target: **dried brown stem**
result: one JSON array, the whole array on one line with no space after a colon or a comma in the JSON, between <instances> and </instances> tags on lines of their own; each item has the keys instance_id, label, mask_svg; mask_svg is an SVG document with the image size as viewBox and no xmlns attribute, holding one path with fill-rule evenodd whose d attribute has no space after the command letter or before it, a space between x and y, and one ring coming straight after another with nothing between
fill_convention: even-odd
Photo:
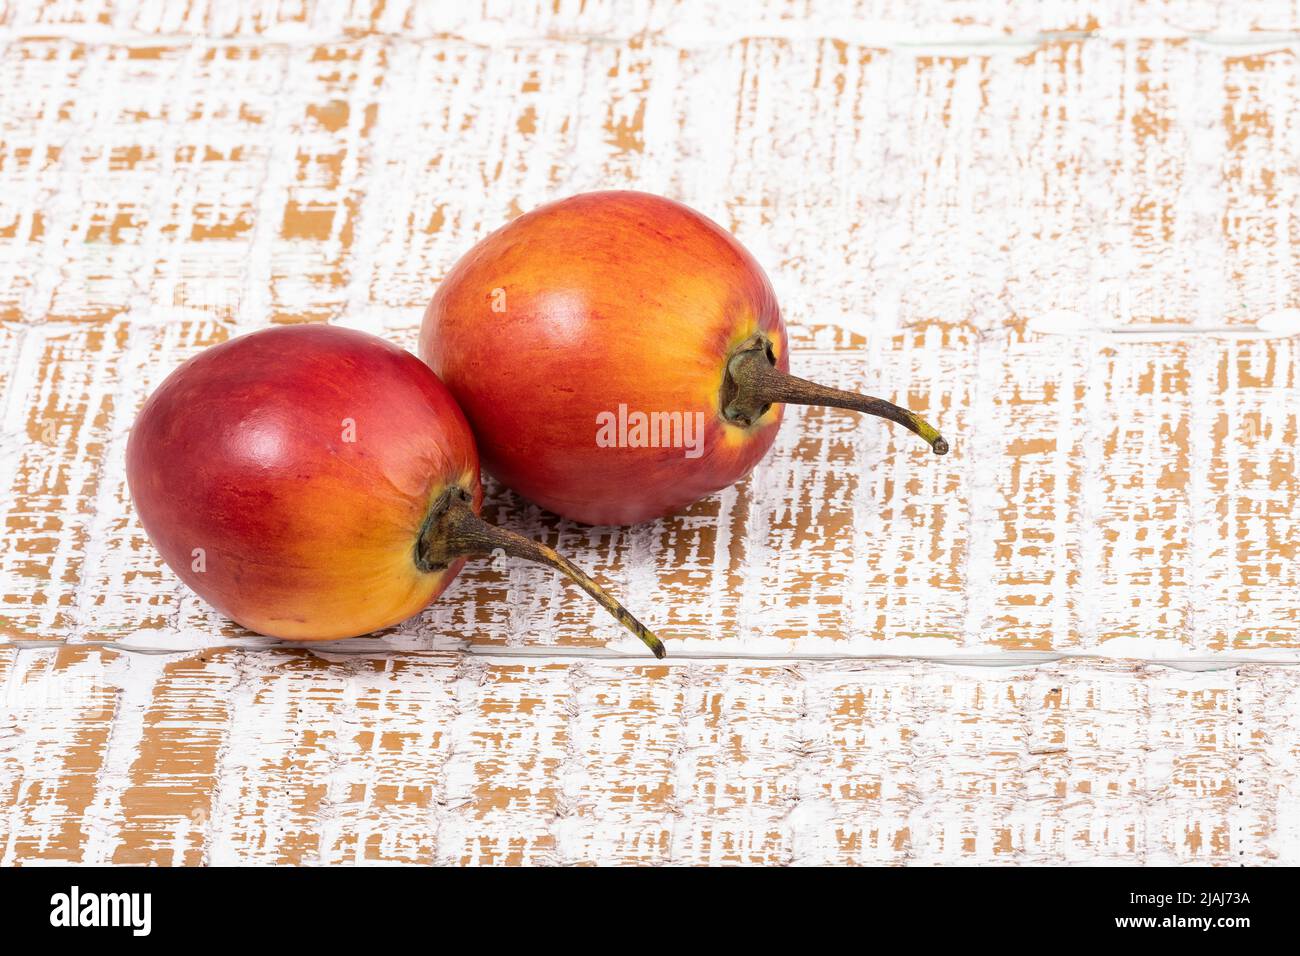
<instances>
[{"instance_id":1,"label":"dried brown stem","mask_svg":"<svg viewBox=\"0 0 1300 956\"><path fill-rule=\"evenodd\" d=\"M460 557L490 554L499 549L508 555L546 565L562 573L582 589L647 646L656 657L661 659L666 655L663 643L619 602L572 562L544 544L486 522L474 512L469 495L459 488L450 488L434 505L417 545L417 563L427 571L444 567Z\"/></svg>"}]
</instances>

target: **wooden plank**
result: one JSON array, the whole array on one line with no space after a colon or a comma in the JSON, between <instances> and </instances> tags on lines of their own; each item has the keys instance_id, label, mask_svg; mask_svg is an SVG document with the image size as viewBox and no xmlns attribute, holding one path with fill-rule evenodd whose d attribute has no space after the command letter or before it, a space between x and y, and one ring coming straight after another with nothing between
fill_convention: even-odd
<instances>
[{"instance_id":1,"label":"wooden plank","mask_svg":"<svg viewBox=\"0 0 1300 956\"><path fill-rule=\"evenodd\" d=\"M488 517L560 548L608 583L681 649L698 652L946 654L958 650L1096 650L1122 656L1258 651L1291 653L1300 645L1294 561L1300 530L1294 516L1296 339L1142 339L1041 335L1020 328L995 336L935 324L854 349L799 352L796 370L836 385L881 393L932 414L953 440L953 454L937 460L907 433L834 410L793 410L773 451L748 480L670 518L623 530L585 529L557 520L490 483ZM127 428L142 399L176 363L230 333L228 324L209 318L148 328L124 323L17 330L36 372L15 379L9 395L11 500L0 560L8 575L6 626L14 637L131 638L176 647L245 633L209 610L163 569L129 505L123 459ZM401 646L626 646L619 629L582 595L545 569L500 559L471 562L452 592L390 637Z\"/></svg>"},{"instance_id":2,"label":"wooden plank","mask_svg":"<svg viewBox=\"0 0 1300 956\"><path fill-rule=\"evenodd\" d=\"M356 191L387 53L379 43L280 49L190 45L69 47L52 41L30 41L13 46L4 58L9 80L25 94L6 115L4 134L16 159L0 166L5 187L0 219L8 285L0 285L0 305L20 309L27 320L109 318L131 308L137 321L160 321L181 307L212 309L247 322L325 317L339 313L360 194ZM62 99L70 88L101 89L102 95ZM34 257L45 267L33 277L23 263ZM80 282L60 281L61 274L75 273Z\"/></svg>"},{"instance_id":3,"label":"wooden plank","mask_svg":"<svg viewBox=\"0 0 1300 956\"><path fill-rule=\"evenodd\" d=\"M1065 311L1091 325L1163 323L1247 324L1299 306L1300 271L1286 201L1297 190L1296 53L1285 45L1106 37L918 53L814 34L743 38L680 48L674 39L490 47L466 40L372 40L301 46L79 46L31 40L12 45L5 65L16 88L40 92L16 103L4 134L16 145L0 227L10 253L5 307L28 316L110 316L139 297L170 304L185 274L237 270L239 311L250 320L338 317L382 327L393 310L418 310L458 254L509 217L558 195L623 183L677 195L732 228L768 268L793 323L882 331L925 320L993 326ZM73 83L113 91L113 99L63 100ZM18 257L35 254L45 265L34 277ZM58 271L69 267L86 281L57 284ZM600 90L595 105L573 94L577 89ZM680 94L700 87L720 91L713 98Z\"/></svg>"},{"instance_id":4,"label":"wooden plank","mask_svg":"<svg viewBox=\"0 0 1300 956\"><path fill-rule=\"evenodd\" d=\"M0 710L0 862L173 863L1294 863L1300 860L1300 749L1290 728L1300 704L1296 672L1272 665L1300 651L1296 564L1296 337L1259 338L1212 331L1293 322L1300 307L1297 3L919 3L800 8L769 0L746 9L644 2L383 5L34 3L0 8L0 641ZM506 561L473 563L447 597L406 625L319 656L263 645L207 608L159 564L127 502L122 456L135 409L174 365L204 346L271 321L331 320L412 344L422 305L459 254L510 217L559 195L622 184L680 197L735 231L770 272L792 332L797 372L906 401L934 416L955 443L949 459L933 460L906 436L833 410L794 410L773 452L746 481L670 519L616 532L572 527L489 485L488 515L557 546L593 571L671 640L669 665L601 659L630 647L604 615L547 572ZM1195 674L1102 659L1020 669L844 659L872 655L976 655L1003 665L1012 650L1128 657L1250 658L1250 666ZM82 645L102 639L183 653L152 655ZM1098 333L1153 324L1162 336Z\"/></svg>"},{"instance_id":5,"label":"wooden plank","mask_svg":"<svg viewBox=\"0 0 1300 956\"><path fill-rule=\"evenodd\" d=\"M1088 39L999 52L978 49L913 57L843 44L755 39L687 60L688 82L711 87L738 76L740 97L734 135L721 136L707 100L684 106L682 140L699 143L734 191L731 226L777 271L776 286L788 311L801 322L827 316L862 327L932 318L987 326L1066 310L1093 326L1174 322L1207 326L1250 322L1295 304L1295 246L1285 239L1287 214L1268 204L1267 194L1293 195L1295 123L1283 105L1296 99L1294 52L1245 53L1183 41ZM704 188L708 169L695 165L691 186Z\"/></svg>"},{"instance_id":6,"label":"wooden plank","mask_svg":"<svg viewBox=\"0 0 1300 956\"><path fill-rule=\"evenodd\" d=\"M203 673L227 673L233 661L240 682L232 697L231 746L223 746L206 842L210 861L319 862L378 859L429 863L438 802L444 788L454 714L451 692L456 668L453 660L355 661L328 663L305 656L284 657L214 657ZM267 840L267 825L274 826L283 838Z\"/></svg>"},{"instance_id":7,"label":"wooden plank","mask_svg":"<svg viewBox=\"0 0 1300 956\"><path fill-rule=\"evenodd\" d=\"M6 845L11 821L8 811L11 799L15 791L18 766L12 755L20 729L13 702L13 674L17 652L14 647L0 647L0 846Z\"/></svg>"},{"instance_id":8,"label":"wooden plank","mask_svg":"<svg viewBox=\"0 0 1300 956\"><path fill-rule=\"evenodd\" d=\"M882 331L926 320L993 326L1065 312L1092 326L1142 323L1247 324L1299 306L1300 264L1283 198L1297 193L1296 54L1287 46L1100 37L920 54L816 35L753 37L679 48L675 40L507 45L503 50L452 38L418 42L391 38L305 46L75 45L29 39L8 47L4 67L18 96L7 113L0 234L7 315L106 318L129 308L171 306L202 275L245 321L338 317L380 328L408 308L410 323L452 261L474 241L517 213L558 195L623 183L675 194L734 229L769 269L793 324ZM68 100L73 85L112 93ZM683 96L680 89L717 89L717 97ZM573 94L578 89L600 90L595 105Z\"/></svg>"},{"instance_id":9,"label":"wooden plank","mask_svg":"<svg viewBox=\"0 0 1300 956\"><path fill-rule=\"evenodd\" d=\"M639 42L590 48L568 44L491 48L456 42L394 51L394 69L439 96L416 99L392 83L380 95L371 195L379 194L371 241L377 250L369 297L393 308L415 306L461 250L516 213L559 195L626 182L682 198L732 229L766 265L792 323L868 331L931 320L992 326L1060 312L1092 326L1167 323L1212 326L1246 324L1297 306L1297 261L1286 208L1271 200L1295 193L1295 124L1286 105L1297 96L1294 52L1168 40L1089 39L921 55L814 36L749 38L682 48ZM571 91L604 86L604 110L592 110ZM717 97L681 96L678 89L718 89Z\"/></svg>"},{"instance_id":10,"label":"wooden plank","mask_svg":"<svg viewBox=\"0 0 1300 956\"><path fill-rule=\"evenodd\" d=\"M73 635L94 637L162 626L174 611L176 579L158 574L159 563L130 508L125 481L125 448L131 422L145 397L184 357L225 338L229 327L218 321L189 321L157 327L117 320L109 323L81 323L20 326L12 330L17 362L6 388L2 467L5 534L0 543L0 566L6 586L0 630L6 638L47 639ZM111 598L118 593L139 597L125 619Z\"/></svg>"},{"instance_id":11,"label":"wooden plank","mask_svg":"<svg viewBox=\"0 0 1300 956\"><path fill-rule=\"evenodd\" d=\"M115 410L112 395L127 360L124 350L126 328L96 326L49 327L37 325L13 330L10 337L16 346L15 370L7 384L3 461L5 532L0 548L0 562L5 582L4 618L0 622L4 636L31 636L45 630L54 635L71 631L77 618L76 587L91 539L91 519L99 506L99 465L106 457L111 435L109 429Z\"/></svg>"},{"instance_id":12,"label":"wooden plank","mask_svg":"<svg viewBox=\"0 0 1300 956\"><path fill-rule=\"evenodd\" d=\"M121 757L111 741L118 712L117 679L125 667L125 658L112 651L84 648L63 648L55 650L29 650L9 659L4 686L3 746L0 762L0 865L14 865L29 861L78 862L97 837L101 794L111 785L107 770L110 760Z\"/></svg>"},{"instance_id":13,"label":"wooden plank","mask_svg":"<svg viewBox=\"0 0 1300 956\"><path fill-rule=\"evenodd\" d=\"M877 41L983 39L1050 31L1093 32L1104 29L1163 33L1289 31L1300 25L1300 11L1293 0L1262 0L1235 6L1201 0L1055 0L1024 4L991 3L986 0L860 0L854 3L793 5L783 0L758 0L745 4L743 21L729 4L683 4L675 0L614 0L495 2L479 5L433 5L410 1L341 4L263 3L256 0L203 0L188 4L116 4L101 0L73 4L42 0L0 9L0 25L31 33L98 31L118 37L192 31L273 39L298 33L333 36L387 34L421 37L450 33L478 37L527 37L560 40L573 34L622 38L646 32L727 37L748 32L844 33L873 36Z\"/></svg>"},{"instance_id":14,"label":"wooden plank","mask_svg":"<svg viewBox=\"0 0 1300 956\"><path fill-rule=\"evenodd\" d=\"M1296 430L1293 360L1296 339L1171 342L1103 351L1109 395L1094 393L1109 421L1100 446L1085 450L1085 459L1107 461L1103 468L1088 468L1086 474L1098 477L1085 488L1086 507L1099 509L1101 535L1091 537L1085 569L1100 568L1099 578L1086 569L1082 589L1102 589L1090 629L1100 644L1120 638L1113 651L1137 650L1128 640L1174 639L1195 650L1295 647L1298 635L1294 610L1283 594L1293 573L1289 558L1300 539L1300 530L1289 518L1294 494L1295 451L1288 436Z\"/></svg>"},{"instance_id":15,"label":"wooden plank","mask_svg":"<svg viewBox=\"0 0 1300 956\"><path fill-rule=\"evenodd\" d=\"M232 670L218 670L202 657L132 658L133 717L128 726L132 736L115 769L113 789L100 800L108 813L103 838L87 848L88 862L134 865L196 865L204 862L211 819L221 804L219 769L233 734L231 695L238 691L239 675ZM124 730L125 721L119 720L117 730Z\"/></svg>"},{"instance_id":16,"label":"wooden plank","mask_svg":"<svg viewBox=\"0 0 1300 956\"><path fill-rule=\"evenodd\" d=\"M908 435L836 411L794 410L773 451L748 481L675 517L618 533L586 532L533 511L516 512L529 535L547 537L612 579L632 606L667 606L674 614L663 627L696 652L950 653L958 649L1087 650L1122 656L1294 650L1300 638L1292 598L1292 556L1300 537L1294 511L1295 339L1142 340L1040 335L1018 329L997 337L932 327L869 346L862 358L840 352L797 357L799 371L842 386L873 389L937 413L955 445L950 458L935 461ZM560 643L599 645L602 623L575 593L555 586L540 569L511 571ZM445 627L497 622L473 638L510 645L535 641L534 626L516 599L506 608L459 615L435 609L433 620ZM501 571L470 565L464 581L484 603L521 592L498 589Z\"/></svg>"},{"instance_id":17,"label":"wooden plank","mask_svg":"<svg viewBox=\"0 0 1300 956\"><path fill-rule=\"evenodd\" d=\"M1238 864L1295 862L1300 753L1287 724L1300 700L1300 673L1263 664L1196 674L1131 664L1079 661L1028 668L959 668L913 662L750 662L661 664L483 660L453 656L319 658L293 651L224 650L164 657L88 649L28 650L7 680L5 863L57 859L130 863L743 863L1061 863L1075 861ZM70 706L48 708L51 693Z\"/></svg>"}]
</instances>

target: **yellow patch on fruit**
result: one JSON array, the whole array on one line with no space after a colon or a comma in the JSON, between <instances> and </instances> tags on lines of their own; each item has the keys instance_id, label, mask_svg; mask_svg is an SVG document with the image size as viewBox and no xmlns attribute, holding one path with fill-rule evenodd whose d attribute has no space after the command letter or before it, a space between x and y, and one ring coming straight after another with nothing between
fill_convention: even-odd
<instances>
[{"instance_id":1,"label":"yellow patch on fruit","mask_svg":"<svg viewBox=\"0 0 1300 956\"><path fill-rule=\"evenodd\" d=\"M721 415L720 392L726 373L726 365L734 351L749 338L759 331L756 320L752 314L747 311L738 316L717 363L716 377L711 381L703 376L699 390L699 399L705 407L713 409L719 420L728 426L726 432L729 444L740 444L741 438L732 435L733 430L742 436L747 430L728 421Z\"/></svg>"}]
</instances>

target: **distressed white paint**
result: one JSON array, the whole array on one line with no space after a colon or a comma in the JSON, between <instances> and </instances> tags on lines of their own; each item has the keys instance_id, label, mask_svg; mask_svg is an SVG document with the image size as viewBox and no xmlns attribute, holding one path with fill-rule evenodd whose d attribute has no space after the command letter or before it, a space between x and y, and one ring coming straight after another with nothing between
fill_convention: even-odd
<instances>
[{"instance_id":1,"label":"distressed white paint","mask_svg":"<svg viewBox=\"0 0 1300 956\"><path fill-rule=\"evenodd\" d=\"M252 650L165 660L106 651L40 676L56 652L28 650L32 665L15 680L53 686L86 674L112 674L119 719L141 735L133 750L147 755L185 740L183 758L145 778L131 748L108 744L83 768L112 796L83 811L60 760L63 743L96 726L85 706L59 711L17 698L17 739L0 752L0 770L28 787L8 810L4 861L110 859L119 862L498 862L809 863L1007 862L1296 863L1293 814L1300 758L1287 721L1300 701L1300 671L1257 665L1196 675L1122 663L1076 662L1012 669L897 662L559 663L425 656L329 659ZM121 720L132 686L155 688L143 711ZM83 847L60 842L78 822L93 825ZM162 796L141 809L150 787ZM40 787L41 802L20 799Z\"/></svg>"},{"instance_id":2,"label":"distressed white paint","mask_svg":"<svg viewBox=\"0 0 1300 956\"><path fill-rule=\"evenodd\" d=\"M1299 12L1293 2L822 3L810 12L776 0L734 9L643 0L627 3L362 4L220 3L21 4L0 8L0 503L9 524L1 549L0 862L1061 862L1298 862L1297 672L1279 665L1300 660L1295 463L1300 256L1295 243ZM424 301L459 253L516 212L565 193L627 185L675 195L731 227L769 270L793 333L796 372L923 405L955 443L941 461L894 432L835 411L793 410L773 452L749 480L674 518L611 534L561 523L490 485L489 505L521 532L547 538L597 574L670 640L670 665L649 665L600 613L547 572L505 561L475 563L444 599L391 634L339 644L321 659L244 634L211 612L159 565L128 506L121 455L134 410L175 364L209 344L275 319L325 319L412 343Z\"/></svg>"}]
</instances>

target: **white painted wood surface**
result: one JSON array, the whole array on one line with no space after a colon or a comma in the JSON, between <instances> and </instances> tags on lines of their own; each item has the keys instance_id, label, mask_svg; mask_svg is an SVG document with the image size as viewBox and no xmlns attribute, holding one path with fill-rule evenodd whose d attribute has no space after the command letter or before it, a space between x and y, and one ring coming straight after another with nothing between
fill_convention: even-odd
<instances>
[{"instance_id":1,"label":"white painted wood surface","mask_svg":"<svg viewBox=\"0 0 1300 956\"><path fill-rule=\"evenodd\" d=\"M0 862L1063 862L1300 863L1300 670L1296 457L1300 312L1300 11L1294 3L689 3L154 3L0 3L0 630ZM669 664L648 664L597 610L545 572L508 562L472 564L445 598L399 629L315 654L250 636L208 610L158 562L128 504L122 465L126 433L143 397L186 355L268 321L334 321L412 343L424 303L459 252L514 214L561 194L632 185L683 199L733 230L768 269L792 329L796 372L908 401L955 439L947 460L844 412L793 409L773 452L746 482L671 519L613 533L565 524L492 487L492 514L558 546L604 579L671 642Z\"/></svg>"}]
</instances>

